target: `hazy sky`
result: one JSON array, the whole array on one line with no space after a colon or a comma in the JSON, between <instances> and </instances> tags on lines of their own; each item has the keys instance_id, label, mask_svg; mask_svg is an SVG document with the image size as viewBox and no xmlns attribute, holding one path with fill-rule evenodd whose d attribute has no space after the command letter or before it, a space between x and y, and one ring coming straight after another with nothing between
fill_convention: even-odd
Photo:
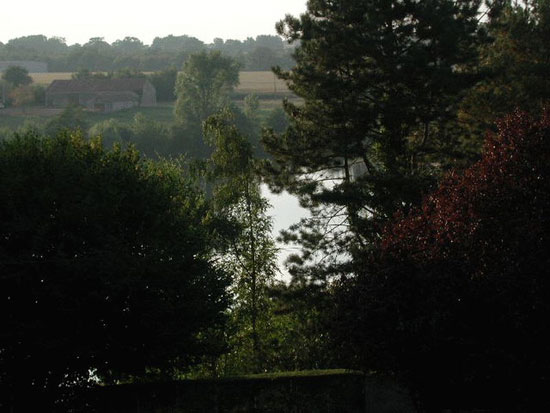
<instances>
[{"instance_id":1,"label":"hazy sky","mask_svg":"<svg viewBox=\"0 0 550 413\"><path fill-rule=\"evenodd\" d=\"M149 45L155 36L163 37L170 34L194 36L207 43L211 43L214 37L243 39L261 34L275 34L274 24L288 13L298 15L305 11L306 0L167 0L130 1L126 0L96 0L85 2L74 0L28 0L3 2L0 14L0 41L5 43L12 38L34 34L43 34L49 37L55 36L64 37L68 44L85 43L90 37L103 37L109 42L129 36L137 37Z\"/></svg>"}]
</instances>

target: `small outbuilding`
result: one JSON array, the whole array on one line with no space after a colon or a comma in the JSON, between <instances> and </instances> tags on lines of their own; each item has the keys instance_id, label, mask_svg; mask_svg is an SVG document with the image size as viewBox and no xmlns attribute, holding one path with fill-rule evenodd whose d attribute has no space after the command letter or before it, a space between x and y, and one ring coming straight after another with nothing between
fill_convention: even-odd
<instances>
[{"instance_id":1,"label":"small outbuilding","mask_svg":"<svg viewBox=\"0 0 550 413\"><path fill-rule=\"evenodd\" d=\"M93 79L71 80L54 80L46 90L46 107L60 108L72 105L79 105L91 110L103 112L111 112L123 109L135 107L148 107L156 105L156 91L153 85L145 78L122 78L118 79Z\"/></svg>"}]
</instances>

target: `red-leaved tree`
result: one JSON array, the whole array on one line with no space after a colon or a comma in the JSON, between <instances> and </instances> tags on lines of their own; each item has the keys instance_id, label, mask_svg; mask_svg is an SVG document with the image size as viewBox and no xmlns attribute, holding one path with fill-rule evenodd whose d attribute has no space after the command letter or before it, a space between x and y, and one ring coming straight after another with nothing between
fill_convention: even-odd
<instances>
[{"instance_id":1,"label":"red-leaved tree","mask_svg":"<svg viewBox=\"0 0 550 413\"><path fill-rule=\"evenodd\" d=\"M338 291L338 319L333 332L350 350L355 362L366 368L376 368L401 374L419 395L425 408L478 405L524 410L541 401L536 397L549 384L550 374L550 256L550 110L536 120L519 111L499 122L499 133L488 137L482 159L463 173L451 173L433 194L425 198L419 210L398 217L386 229L379 246L366 259L359 276L342 283Z\"/></svg>"}]
</instances>

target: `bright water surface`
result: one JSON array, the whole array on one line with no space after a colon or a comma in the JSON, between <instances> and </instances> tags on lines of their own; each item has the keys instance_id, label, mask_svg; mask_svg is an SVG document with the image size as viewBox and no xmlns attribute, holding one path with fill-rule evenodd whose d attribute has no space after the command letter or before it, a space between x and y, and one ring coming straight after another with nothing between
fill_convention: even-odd
<instances>
[{"instance_id":1,"label":"bright water surface","mask_svg":"<svg viewBox=\"0 0 550 413\"><path fill-rule=\"evenodd\" d=\"M292 225L300 221L300 219L309 215L309 211L301 207L296 197L286 192L279 194L275 194L270 191L264 184L261 189L263 194L273 207L267 212L273 219L273 236L277 238L281 230L286 229ZM284 262L290 253L296 253L300 250L298 247L277 243L277 246L280 250L278 259L279 269L282 272L280 278L289 282L289 277L288 273L284 267Z\"/></svg>"}]
</instances>

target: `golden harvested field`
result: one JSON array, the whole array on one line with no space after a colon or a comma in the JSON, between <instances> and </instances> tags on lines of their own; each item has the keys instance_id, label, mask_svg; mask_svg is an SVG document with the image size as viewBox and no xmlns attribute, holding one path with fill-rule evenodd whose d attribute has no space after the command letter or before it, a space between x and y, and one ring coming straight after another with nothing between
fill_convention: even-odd
<instances>
[{"instance_id":1,"label":"golden harvested field","mask_svg":"<svg viewBox=\"0 0 550 413\"><path fill-rule=\"evenodd\" d=\"M71 79L71 73L57 73L30 73L34 83L48 85L54 80L64 80Z\"/></svg>"},{"instance_id":2,"label":"golden harvested field","mask_svg":"<svg viewBox=\"0 0 550 413\"><path fill-rule=\"evenodd\" d=\"M269 93L288 92L289 90L285 83L281 80L276 78L276 77L271 71L249 72L242 71L240 74L240 83L236 90L242 92L246 92L250 93L254 92L261 93Z\"/></svg>"},{"instance_id":3,"label":"golden harvested field","mask_svg":"<svg viewBox=\"0 0 550 413\"><path fill-rule=\"evenodd\" d=\"M236 89L237 92L250 93L254 92L259 93L273 93L288 92L288 88L284 82L276 78L274 74L270 71L254 72L248 72L244 71L240 73L240 84ZM71 79L71 73L57 72L59 73L32 73L30 74L34 82L38 84L49 85L54 80L58 79L62 80Z\"/></svg>"}]
</instances>

